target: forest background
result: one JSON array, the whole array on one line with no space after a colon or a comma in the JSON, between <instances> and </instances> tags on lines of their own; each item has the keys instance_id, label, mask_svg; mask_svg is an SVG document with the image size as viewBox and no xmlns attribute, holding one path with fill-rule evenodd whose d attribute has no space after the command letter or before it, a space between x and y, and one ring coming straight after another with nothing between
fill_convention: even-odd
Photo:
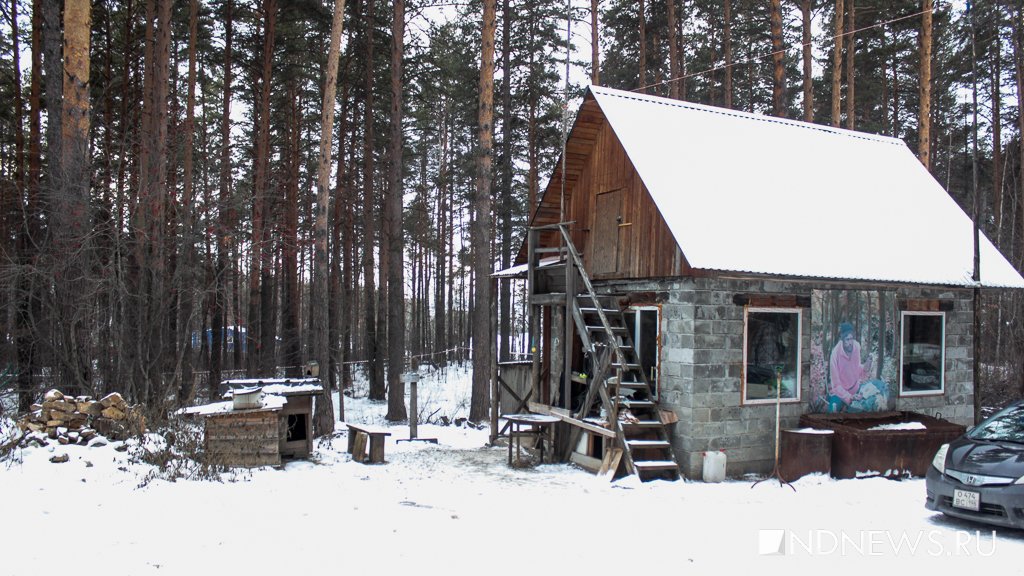
<instances>
[{"instance_id":1,"label":"forest background","mask_svg":"<svg viewBox=\"0 0 1024 576\"><path fill-rule=\"evenodd\" d=\"M115 390L159 413L210 396L220 379L248 374L301 376L315 360L329 388L348 385L357 366L369 377L371 398L389 401L389 419L406 418L400 374L414 364L472 360L475 367L472 419L486 419L490 345L490 309L497 306L501 333L526 333L520 294L504 286L492 295L489 271L510 265L522 241L528 213L560 156L565 125L588 83L900 137L1018 269L1024 269L1024 0L965 3L863 0L490 0L462 2L427 0L208 0L1 0L0 5L0 102L0 190L0 393L16 397L23 411L47 388L98 396ZM981 403L993 406L1024 395L1024 296L1012 291L984 290L981 302ZM500 339L496 353L502 361L527 354L524 339ZM800 171L800 161L778 150L779 179ZM333 429L328 404L316 419L319 433Z\"/></svg>"}]
</instances>

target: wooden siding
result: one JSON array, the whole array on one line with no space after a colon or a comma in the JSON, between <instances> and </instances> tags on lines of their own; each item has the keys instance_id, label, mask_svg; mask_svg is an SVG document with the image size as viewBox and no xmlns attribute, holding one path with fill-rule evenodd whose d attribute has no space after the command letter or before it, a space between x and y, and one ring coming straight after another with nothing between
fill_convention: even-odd
<instances>
[{"instance_id":1,"label":"wooden siding","mask_svg":"<svg viewBox=\"0 0 1024 576\"><path fill-rule=\"evenodd\" d=\"M205 418L205 444L207 455L211 463L228 466L254 467L259 466L279 466L281 462L279 446L279 415L277 411L267 410L255 410L226 413Z\"/></svg>"},{"instance_id":2,"label":"wooden siding","mask_svg":"<svg viewBox=\"0 0 1024 576\"><path fill-rule=\"evenodd\" d=\"M690 272L682 253L619 140L607 122L596 101L588 97L581 108L567 143L567 154L564 221L573 222L570 228L574 244L582 250L587 271L595 279L657 278L683 275ZM540 226L558 222L562 200L560 163L542 196L540 203L531 220L531 225ZM620 191L621 199L620 215L597 214L598 195ZM558 245L557 232L541 235L540 246L548 247ZM525 252L521 251L518 262L525 262ZM616 221L616 226L609 227L609 221Z\"/></svg>"}]
</instances>

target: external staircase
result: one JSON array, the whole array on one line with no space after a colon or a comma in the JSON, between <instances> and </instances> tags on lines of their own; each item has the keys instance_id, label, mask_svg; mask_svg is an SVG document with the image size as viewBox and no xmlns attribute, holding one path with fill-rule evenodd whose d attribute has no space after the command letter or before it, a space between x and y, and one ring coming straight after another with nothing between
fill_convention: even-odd
<instances>
[{"instance_id":1,"label":"external staircase","mask_svg":"<svg viewBox=\"0 0 1024 576\"><path fill-rule=\"evenodd\" d=\"M582 258L572 241L566 223L532 229L528 249L530 253L529 286L531 303L543 305L564 305L574 324L585 353L591 358L592 374L586 375L587 391L582 402L566 402L571 407L574 420L597 424L614 431L616 447L622 450L621 461L627 473L636 475L642 480L666 479L675 480L681 476L655 396L632 340L632 336L617 295L597 294L583 264ZM541 234L556 232L559 246L555 248L539 248ZM576 445L580 429L574 428L568 444L569 451Z\"/></svg>"}]
</instances>

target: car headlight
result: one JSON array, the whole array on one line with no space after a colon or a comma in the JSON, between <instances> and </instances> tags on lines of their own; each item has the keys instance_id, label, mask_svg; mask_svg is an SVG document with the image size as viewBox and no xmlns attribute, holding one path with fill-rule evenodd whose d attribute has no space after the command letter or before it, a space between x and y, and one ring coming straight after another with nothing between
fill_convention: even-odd
<instances>
[{"instance_id":1,"label":"car headlight","mask_svg":"<svg viewBox=\"0 0 1024 576\"><path fill-rule=\"evenodd\" d=\"M1023 476L1013 483L1016 485L1024 485L1024 476Z\"/></svg>"},{"instance_id":2,"label":"car headlight","mask_svg":"<svg viewBox=\"0 0 1024 576\"><path fill-rule=\"evenodd\" d=\"M945 469L945 462L949 446L949 444L943 444L938 450L933 458L932 464L940 473L944 473Z\"/></svg>"}]
</instances>

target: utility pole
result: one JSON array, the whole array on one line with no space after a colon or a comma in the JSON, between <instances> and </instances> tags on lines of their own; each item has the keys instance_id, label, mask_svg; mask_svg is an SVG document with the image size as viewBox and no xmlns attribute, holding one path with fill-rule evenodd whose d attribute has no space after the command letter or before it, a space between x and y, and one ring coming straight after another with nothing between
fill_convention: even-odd
<instances>
[{"instance_id":1,"label":"utility pole","mask_svg":"<svg viewBox=\"0 0 1024 576\"><path fill-rule=\"evenodd\" d=\"M972 279L974 284L972 297L973 303L973 334L972 341L973 353L972 372L974 407L974 422L976 426L981 421L980 350L981 323L980 318L981 309L980 242L980 231L981 205L978 188L978 126L976 33L971 2L967 1L967 7L971 38L972 92L972 184L973 206L973 270Z\"/></svg>"}]
</instances>

